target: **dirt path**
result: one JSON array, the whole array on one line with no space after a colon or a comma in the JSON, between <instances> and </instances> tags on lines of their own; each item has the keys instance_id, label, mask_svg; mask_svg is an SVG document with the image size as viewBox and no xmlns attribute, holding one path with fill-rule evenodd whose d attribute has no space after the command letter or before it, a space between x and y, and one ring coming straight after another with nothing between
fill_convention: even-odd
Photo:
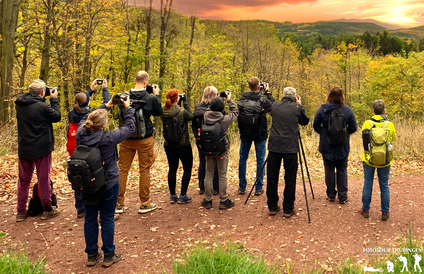
<instances>
[{"instance_id":1,"label":"dirt path","mask_svg":"<svg viewBox=\"0 0 424 274\"><path fill-rule=\"evenodd\" d=\"M153 272L170 269L173 259L181 257L183 250L202 241L208 246L218 242L226 242L230 240L244 246L247 250L260 255L265 255L266 260L274 262L284 258L295 265L295 273L300 273L306 266L312 266L315 260L320 264L325 264L327 260L337 261L351 256L356 260L368 260L363 254L364 241L367 247L393 246L399 233L407 231L410 221L418 235L423 237L424 221L420 213L424 203L424 175L399 175L390 178L391 200L390 219L386 222L381 222L380 201L378 184L374 185L370 219L364 219L358 212L361 207L362 178L349 178L349 203L342 205L326 201L325 188L322 180L312 182L316 200L312 199L309 187L307 187L308 198L312 222L308 223L307 214L301 181L298 180L295 208L299 214L289 219L282 218L282 212L270 218L266 204L266 195L255 197L246 205L242 205L246 196L236 195L237 186L231 182L228 192L231 198L236 200L236 207L226 211L218 210L218 198L214 199L215 209L210 211L200 208L200 202L203 196L198 195L193 182L188 194L194 198L192 204L169 204L168 190L163 187L156 188L152 194L152 200L159 204L159 209L145 215L138 214L137 192L133 190L127 194L126 210L116 222L115 239L117 250L122 252L124 259L107 270L98 265L92 268L87 268L83 230L83 220L76 218L72 199L59 200L61 215L46 222L37 217L30 217L22 223L15 223L15 204L1 204L0 231L6 231L5 245L16 244L21 247L27 241L27 250L30 258L35 259L39 256L46 256L48 269L53 273L134 273ZM280 199L284 186L280 184Z\"/></svg>"}]
</instances>

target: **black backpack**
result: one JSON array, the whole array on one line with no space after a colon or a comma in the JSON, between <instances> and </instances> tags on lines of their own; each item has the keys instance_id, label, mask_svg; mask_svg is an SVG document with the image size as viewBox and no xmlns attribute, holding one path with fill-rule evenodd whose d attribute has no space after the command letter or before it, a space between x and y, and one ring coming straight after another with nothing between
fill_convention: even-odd
<instances>
[{"instance_id":1,"label":"black backpack","mask_svg":"<svg viewBox=\"0 0 424 274\"><path fill-rule=\"evenodd\" d=\"M41 201L39 194L38 185L38 183L35 183L33 187L33 193L28 206L28 214L31 216L36 216L42 214L44 210ZM53 192L53 182L50 180L52 192L51 197L51 206L57 207L57 200L56 196Z\"/></svg>"},{"instance_id":2,"label":"black backpack","mask_svg":"<svg viewBox=\"0 0 424 274\"><path fill-rule=\"evenodd\" d=\"M127 138L130 139L142 139L145 137L146 133L146 125L145 118L144 107L146 104L145 98L150 94L145 95L142 100L131 99L132 93L130 90L129 94L129 98L131 102L131 107L135 109L135 118L136 130ZM119 114L119 127L123 127L125 124L125 119L123 109L120 109Z\"/></svg>"},{"instance_id":3,"label":"black backpack","mask_svg":"<svg viewBox=\"0 0 424 274\"><path fill-rule=\"evenodd\" d=\"M263 100L263 96L258 101L248 100L242 100L235 102L238 106L239 112L238 120L238 124L240 132L240 135L245 136L257 136L260 134L260 130L262 115L263 107L262 109Z\"/></svg>"},{"instance_id":4,"label":"black backpack","mask_svg":"<svg viewBox=\"0 0 424 274\"><path fill-rule=\"evenodd\" d=\"M167 143L171 145L175 145L179 143L182 139L184 135L184 131L183 126L180 125L180 118L181 108L180 111L173 116L171 117L163 118L163 136Z\"/></svg>"},{"instance_id":5,"label":"black backpack","mask_svg":"<svg viewBox=\"0 0 424 274\"><path fill-rule=\"evenodd\" d=\"M196 107L193 113L192 128L193 133L197 141L199 137L200 139L200 135L201 127L203 125L204 117L204 113L206 112L207 108L207 106L198 106L200 107Z\"/></svg>"},{"instance_id":6,"label":"black backpack","mask_svg":"<svg viewBox=\"0 0 424 274\"><path fill-rule=\"evenodd\" d=\"M201 126L200 137L200 142L198 142L199 149L206 155L212 155L216 156L220 155L226 151L224 132L222 128L221 122L223 118L215 123L205 123Z\"/></svg>"},{"instance_id":7,"label":"black backpack","mask_svg":"<svg viewBox=\"0 0 424 274\"><path fill-rule=\"evenodd\" d=\"M341 107L334 110L330 113L330 115L328 123L328 132L327 137L329 144L333 145L340 144L344 144L345 141L347 137L347 130L346 121L345 117L343 113L343 107Z\"/></svg>"},{"instance_id":8,"label":"black backpack","mask_svg":"<svg viewBox=\"0 0 424 274\"><path fill-rule=\"evenodd\" d=\"M67 170L68 178L72 185L72 190L88 193L94 193L107 184L107 180L104 168L103 166L104 162L102 159L101 154L98 148L99 144L102 142L105 135L104 131L99 142L94 146L78 145L68 162Z\"/></svg>"}]
</instances>

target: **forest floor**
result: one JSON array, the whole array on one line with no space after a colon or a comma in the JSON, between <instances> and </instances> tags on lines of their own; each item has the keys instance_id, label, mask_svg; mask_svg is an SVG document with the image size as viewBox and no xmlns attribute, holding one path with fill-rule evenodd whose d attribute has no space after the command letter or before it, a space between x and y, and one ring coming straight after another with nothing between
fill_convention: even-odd
<instances>
[{"instance_id":1,"label":"forest floor","mask_svg":"<svg viewBox=\"0 0 424 274\"><path fill-rule=\"evenodd\" d=\"M289 219L283 218L281 211L275 216L269 216L266 201L266 195L254 196L244 205L247 195L237 195L238 177L236 168L230 166L228 194L237 202L234 208L224 211L218 209L218 197L214 197L215 210L207 210L200 206L201 197L197 190L197 165L195 165L188 195L193 197L193 202L188 204L169 204L169 194L166 181L167 161L156 161L152 169L151 199L160 208L147 214L139 214L137 166L131 167L129 189L126 195L125 211L116 222L115 231L116 250L122 252L122 260L108 269L101 268L101 262L92 268L85 267L86 259L83 227L84 219L77 219L73 196L66 178L62 161L53 162L52 178L55 183L54 190L58 197L60 216L44 222L40 217L30 217L21 223L15 223L16 202L17 156L2 156L0 163L0 211L0 232L6 233L2 243L4 250L13 247L20 249L26 247L29 258L34 260L41 256L46 259L47 269L52 273L153 273L172 272L172 262L182 258L184 252L201 243L206 247L212 247L218 243L234 243L244 247L248 252L264 257L270 263L284 264L285 260L294 266L294 274L310 268L315 264L324 269L339 261L352 257L354 261L364 264L374 258L364 254L363 247L395 247L400 234L406 233L411 223L418 238L424 236L424 221L421 214L424 203L423 159L397 161L393 164L390 181L391 199L390 219L386 222L381 222L380 201L378 183L374 180L373 197L369 219L364 219L360 214L363 179L361 161L349 161L349 202L343 205L326 201L322 161L318 159L308 161L315 199L312 199L310 188L306 180L311 223L309 223L302 183L299 170L295 207L297 214ZM279 192L281 202L284 187L282 170ZM249 191L254 181L253 172L248 175Z\"/></svg>"}]
</instances>

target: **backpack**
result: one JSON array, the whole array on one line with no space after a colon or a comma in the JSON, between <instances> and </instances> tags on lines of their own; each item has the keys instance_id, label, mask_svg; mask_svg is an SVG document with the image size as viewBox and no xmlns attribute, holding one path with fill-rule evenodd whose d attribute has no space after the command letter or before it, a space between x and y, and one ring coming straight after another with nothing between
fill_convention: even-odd
<instances>
[{"instance_id":1,"label":"backpack","mask_svg":"<svg viewBox=\"0 0 424 274\"><path fill-rule=\"evenodd\" d=\"M75 136L78 128L78 124L80 123L70 123L69 126L68 133L67 150L70 156L72 156L73 153L76 148L76 141Z\"/></svg>"},{"instance_id":2,"label":"backpack","mask_svg":"<svg viewBox=\"0 0 424 274\"><path fill-rule=\"evenodd\" d=\"M102 142L106 132L103 132L101 139L95 146L91 146L81 145L77 146L73 154L68 162L67 169L68 179L71 183L73 190L89 193L94 193L107 184L107 180L103 166L104 162L102 159L100 151L98 148L99 144Z\"/></svg>"},{"instance_id":3,"label":"backpack","mask_svg":"<svg viewBox=\"0 0 424 274\"><path fill-rule=\"evenodd\" d=\"M200 137L198 141L198 148L202 151L204 155L212 155L216 156L220 155L226 151L225 141L224 134L221 123L222 119L214 123L204 123L201 127L200 133Z\"/></svg>"},{"instance_id":4,"label":"backpack","mask_svg":"<svg viewBox=\"0 0 424 274\"><path fill-rule=\"evenodd\" d=\"M328 122L328 130L327 139L330 145L344 144L347 138L347 130L346 119L343 113L343 107L341 107L334 110L330 113L330 116Z\"/></svg>"},{"instance_id":5,"label":"backpack","mask_svg":"<svg viewBox=\"0 0 424 274\"><path fill-rule=\"evenodd\" d=\"M135 118L136 130L127 138L130 139L142 139L145 137L146 133L146 124L145 120L144 107L146 104L145 98L150 94L148 94L144 96L142 100L129 99L131 100L131 105L135 110ZM123 127L125 124L125 120L123 110L119 110L119 127ZM129 95L130 98L132 94L130 90Z\"/></svg>"},{"instance_id":6,"label":"backpack","mask_svg":"<svg viewBox=\"0 0 424 274\"><path fill-rule=\"evenodd\" d=\"M389 142L388 142L390 134L390 130L387 128L390 122L388 121L381 122L369 120L370 127L369 131L370 139L369 151L369 155L367 159L372 165L377 166L384 166L390 163L393 159L393 151L391 148L389 151ZM366 135L366 130L364 130Z\"/></svg>"},{"instance_id":7,"label":"backpack","mask_svg":"<svg viewBox=\"0 0 424 274\"><path fill-rule=\"evenodd\" d=\"M242 100L235 102L238 106L239 112L238 120L238 124L240 132L240 135L245 136L259 136L260 132L260 124L262 116L262 111L263 97L261 97L259 101L247 100Z\"/></svg>"},{"instance_id":8,"label":"backpack","mask_svg":"<svg viewBox=\"0 0 424 274\"><path fill-rule=\"evenodd\" d=\"M33 193L28 205L28 214L31 216L36 216L42 214L44 210L42 205L38 188L38 183L35 183L33 187ZM53 206L57 207L57 200L56 196L52 191L51 198L51 204L52 208ZM50 179L51 187L53 191L53 183Z\"/></svg>"},{"instance_id":9,"label":"backpack","mask_svg":"<svg viewBox=\"0 0 424 274\"><path fill-rule=\"evenodd\" d=\"M200 107L196 107L193 113L192 128L193 133L197 142L197 138L200 138L200 133L201 127L203 123L204 119L204 113L206 112L207 108L207 106L198 106Z\"/></svg>"},{"instance_id":10,"label":"backpack","mask_svg":"<svg viewBox=\"0 0 424 274\"><path fill-rule=\"evenodd\" d=\"M171 145L175 145L179 143L182 139L184 135L184 131L183 126L180 125L180 114L184 114L182 113L180 108L180 111L173 116L171 117L163 118L163 136L167 143Z\"/></svg>"}]
</instances>

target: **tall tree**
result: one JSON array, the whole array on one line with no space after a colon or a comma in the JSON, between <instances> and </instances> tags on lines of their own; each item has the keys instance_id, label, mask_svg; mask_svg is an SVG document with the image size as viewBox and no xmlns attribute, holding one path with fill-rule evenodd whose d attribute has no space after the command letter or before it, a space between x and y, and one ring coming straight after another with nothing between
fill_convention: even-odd
<instances>
[{"instance_id":1,"label":"tall tree","mask_svg":"<svg viewBox=\"0 0 424 274\"><path fill-rule=\"evenodd\" d=\"M148 72L150 68L150 52L151 44L150 46L152 35L152 4L153 0L149 0L150 4L149 3L149 8L144 10L144 14L146 26L146 34L145 53L145 66L144 71Z\"/></svg>"},{"instance_id":2,"label":"tall tree","mask_svg":"<svg viewBox=\"0 0 424 274\"><path fill-rule=\"evenodd\" d=\"M54 8L58 1L48 0L43 0L43 3L46 9L46 18L43 32L44 36L41 61L40 72L39 78L47 82L49 77L50 71L50 63L51 33L51 27L52 21L54 14Z\"/></svg>"}]
</instances>

